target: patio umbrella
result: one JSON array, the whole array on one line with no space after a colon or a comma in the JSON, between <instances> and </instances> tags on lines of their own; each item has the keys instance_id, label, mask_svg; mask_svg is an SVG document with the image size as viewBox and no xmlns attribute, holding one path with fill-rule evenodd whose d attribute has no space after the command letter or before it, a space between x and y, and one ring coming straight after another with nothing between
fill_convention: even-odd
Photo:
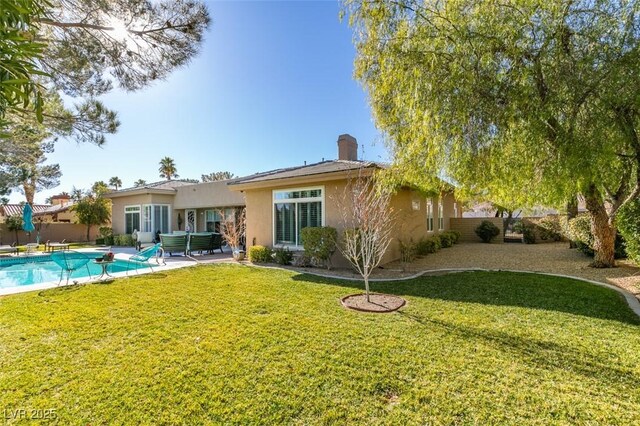
<instances>
[{"instance_id":1,"label":"patio umbrella","mask_svg":"<svg viewBox=\"0 0 640 426\"><path fill-rule=\"evenodd\" d=\"M32 217L33 211L31 206L28 202L24 205L23 212L23 230L28 233L32 232L35 228L32 222Z\"/></svg>"}]
</instances>

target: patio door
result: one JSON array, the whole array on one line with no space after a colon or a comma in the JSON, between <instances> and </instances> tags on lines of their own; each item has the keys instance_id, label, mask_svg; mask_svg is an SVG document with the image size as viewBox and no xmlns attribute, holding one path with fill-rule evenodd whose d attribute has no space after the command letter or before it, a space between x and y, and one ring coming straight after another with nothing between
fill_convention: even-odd
<instances>
[{"instance_id":1,"label":"patio door","mask_svg":"<svg viewBox=\"0 0 640 426\"><path fill-rule=\"evenodd\" d=\"M186 222L185 226L185 230L188 230L192 232L197 232L197 224L196 220L197 218L195 209L187 209L189 210L185 210Z\"/></svg>"}]
</instances>

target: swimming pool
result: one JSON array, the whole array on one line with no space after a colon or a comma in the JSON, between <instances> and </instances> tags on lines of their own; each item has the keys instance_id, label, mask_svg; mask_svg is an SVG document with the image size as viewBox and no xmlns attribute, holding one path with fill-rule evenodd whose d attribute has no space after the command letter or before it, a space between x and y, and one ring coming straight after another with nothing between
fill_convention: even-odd
<instances>
[{"instance_id":1,"label":"swimming pool","mask_svg":"<svg viewBox=\"0 0 640 426\"><path fill-rule=\"evenodd\" d=\"M14 287L25 286L53 281L58 282L60 278L61 268L51 260L49 255L36 255L38 256L18 257L0 259L0 289ZM110 274L126 271L128 262L125 260L115 259L114 263L108 266L108 270ZM96 277L100 275L102 271L102 266L92 261L88 263L90 273L92 277ZM69 280L88 277L89 274L85 266L71 273ZM147 269L148 266L138 265L138 271ZM97 257L101 254L87 253L91 257ZM64 275L63 282L66 280L66 272Z\"/></svg>"}]
</instances>

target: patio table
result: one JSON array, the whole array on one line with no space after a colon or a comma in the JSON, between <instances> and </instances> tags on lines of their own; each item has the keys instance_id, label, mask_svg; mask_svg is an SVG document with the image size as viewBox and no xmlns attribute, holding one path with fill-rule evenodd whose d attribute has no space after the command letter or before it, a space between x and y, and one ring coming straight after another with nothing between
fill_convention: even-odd
<instances>
[{"instance_id":1,"label":"patio table","mask_svg":"<svg viewBox=\"0 0 640 426\"><path fill-rule=\"evenodd\" d=\"M52 252L56 250L56 249L63 250L69 250L70 243L49 243L47 246L47 250Z\"/></svg>"},{"instance_id":2,"label":"patio table","mask_svg":"<svg viewBox=\"0 0 640 426\"><path fill-rule=\"evenodd\" d=\"M102 269L101 274L97 277L98 280L105 276L108 277L114 278L108 271L108 266L116 262L114 261L116 260L107 261L101 260L103 261L94 260L93 263L100 265L101 265Z\"/></svg>"}]
</instances>

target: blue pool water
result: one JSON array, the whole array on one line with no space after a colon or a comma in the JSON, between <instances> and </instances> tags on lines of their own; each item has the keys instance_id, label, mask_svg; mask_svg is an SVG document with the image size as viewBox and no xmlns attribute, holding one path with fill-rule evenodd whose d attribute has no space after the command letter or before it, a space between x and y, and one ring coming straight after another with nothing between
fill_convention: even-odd
<instances>
[{"instance_id":1,"label":"blue pool water","mask_svg":"<svg viewBox=\"0 0 640 426\"><path fill-rule=\"evenodd\" d=\"M50 260L48 255L23 257L0 259L0 288L5 288L21 286L26 286L39 283L55 281L56 282L60 279L61 269L57 264ZM91 261L88 263L89 271L86 266L74 271L70 276L70 282L74 279L88 277L90 271L91 277L98 277L102 271L102 266ZM126 271L128 262L125 260L120 260L116 259L114 263L108 266L108 272L112 274ZM147 266L138 265L138 271L147 269ZM97 257L101 254L89 253L87 255ZM63 275L63 282L66 282L66 272ZM131 266L133 272L135 266Z\"/></svg>"}]
</instances>

